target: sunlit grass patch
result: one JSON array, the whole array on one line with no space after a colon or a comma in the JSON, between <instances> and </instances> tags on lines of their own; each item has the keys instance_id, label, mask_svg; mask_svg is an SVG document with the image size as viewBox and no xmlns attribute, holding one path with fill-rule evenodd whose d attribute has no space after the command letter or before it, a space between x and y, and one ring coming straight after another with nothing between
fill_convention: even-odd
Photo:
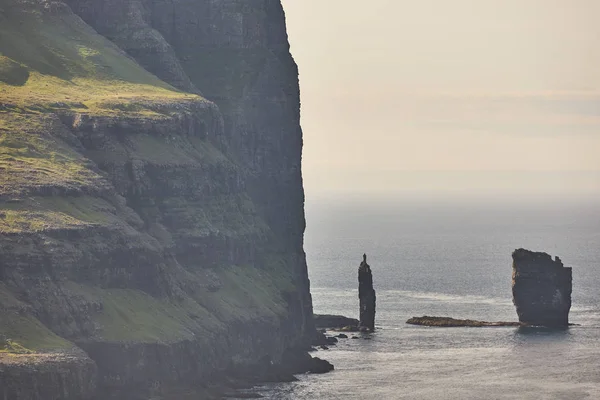
<instances>
[{"instance_id":1,"label":"sunlit grass patch","mask_svg":"<svg viewBox=\"0 0 600 400\"><path fill-rule=\"evenodd\" d=\"M17 113L0 113L0 195L23 195L41 188L52 186L59 188L88 188L99 187L105 184L102 177L91 167L91 163L60 138L69 132L60 133L66 129L56 118L32 115L21 115Z\"/></svg>"},{"instance_id":2,"label":"sunlit grass patch","mask_svg":"<svg viewBox=\"0 0 600 400\"><path fill-rule=\"evenodd\" d=\"M45 112L66 108L93 114L113 114L148 111L143 107L135 109L122 109L142 98L146 102L166 103L184 100L202 100L198 96L178 91L144 69L111 42L99 35L67 9L50 13L33 9L33 4L26 7L8 7L0 12L0 112L3 107L23 112Z\"/></svg>"}]
</instances>

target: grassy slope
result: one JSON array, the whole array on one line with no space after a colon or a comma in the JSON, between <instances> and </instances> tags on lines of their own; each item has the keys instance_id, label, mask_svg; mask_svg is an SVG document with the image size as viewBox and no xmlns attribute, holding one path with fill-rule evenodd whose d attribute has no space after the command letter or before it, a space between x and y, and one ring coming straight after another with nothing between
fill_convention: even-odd
<instances>
[{"instance_id":1,"label":"grassy slope","mask_svg":"<svg viewBox=\"0 0 600 400\"><path fill-rule=\"evenodd\" d=\"M163 116L153 111L153 104L167 105L176 102L202 100L197 96L177 91L142 68L113 44L101 36L68 10L44 11L32 1L19 5L15 0L1 0L0 5L0 196L9 194L13 187L50 184L68 188L72 186L101 186L98 175L88 168L86 160L75 152L54 133L64 128L46 114L53 111L74 111L86 114L153 118Z\"/></svg>"},{"instance_id":2,"label":"grassy slope","mask_svg":"<svg viewBox=\"0 0 600 400\"><path fill-rule=\"evenodd\" d=\"M108 184L88 160L70 146L64 126L53 116L55 112L73 111L95 115L160 118L154 106L186 101L203 101L198 96L179 92L143 69L110 42L100 36L69 11L61 10L46 13L29 6L27 11L13 5L13 0L0 0L0 235L42 232L52 229L72 229L116 224L121 211L108 202L93 196L59 197L29 196L28 188L49 186L66 189L101 188ZM153 298L142 292L127 289L109 290L69 283L65 285L72 293L103 303L103 310L95 316L102 340L154 342L187 339L190 335L218 329L228 322L250 318L271 318L286 313L280 290L290 289L291 278L256 269L232 266L216 271L223 287L215 292L202 289L180 302ZM57 336L26 312L14 311L22 306L5 286L0 286L0 353L18 353L69 348L72 344ZM139 136L132 143L144 160L160 163L175 159L196 162L200 158L224 163L225 157L207 142L197 141L186 146L168 147L164 142L149 136ZM205 225L242 232L245 226L260 225L260 221L253 220L253 206L242 199L216 199L209 209L215 208L215 215L191 214L190 233L203 231ZM190 273L190 279L201 282L202 277ZM242 215L251 215L251 220L238 220Z\"/></svg>"},{"instance_id":3,"label":"grassy slope","mask_svg":"<svg viewBox=\"0 0 600 400\"><path fill-rule=\"evenodd\" d=\"M15 107L20 111L40 111L69 108L90 113L120 113L128 111L117 104L127 104L136 99L147 101L168 102L199 98L194 95L179 92L142 68L108 40L97 34L87 25L68 10L45 12L28 6L26 10L9 2L5 5L0 5L0 98L6 107ZM134 112L139 113L145 110L137 108Z\"/></svg>"},{"instance_id":4,"label":"grassy slope","mask_svg":"<svg viewBox=\"0 0 600 400\"><path fill-rule=\"evenodd\" d=\"M73 347L73 344L61 338L53 333L33 317L18 310L23 310L26 306L14 297L0 281L0 354L11 353L19 353L24 354L32 352L39 349L60 349Z\"/></svg>"}]
</instances>

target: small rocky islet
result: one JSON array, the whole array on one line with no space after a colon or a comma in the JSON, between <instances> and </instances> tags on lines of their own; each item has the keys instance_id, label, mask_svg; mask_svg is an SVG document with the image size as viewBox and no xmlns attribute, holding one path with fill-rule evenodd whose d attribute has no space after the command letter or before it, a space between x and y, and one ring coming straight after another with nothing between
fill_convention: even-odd
<instances>
[{"instance_id":1,"label":"small rocky islet","mask_svg":"<svg viewBox=\"0 0 600 400\"><path fill-rule=\"evenodd\" d=\"M421 316L423 317L413 317L406 321L407 324L424 326L439 327L517 327L524 326L524 324L519 322L493 322L464 319L457 319L450 317Z\"/></svg>"}]
</instances>

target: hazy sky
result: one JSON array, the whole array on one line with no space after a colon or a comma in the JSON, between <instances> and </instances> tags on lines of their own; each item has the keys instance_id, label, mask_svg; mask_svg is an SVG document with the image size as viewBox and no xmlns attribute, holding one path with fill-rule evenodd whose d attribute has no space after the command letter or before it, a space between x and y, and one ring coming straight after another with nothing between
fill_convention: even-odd
<instances>
[{"instance_id":1,"label":"hazy sky","mask_svg":"<svg viewBox=\"0 0 600 400\"><path fill-rule=\"evenodd\" d=\"M302 119L305 141L303 169L308 196L356 192L379 194L466 194L499 193L535 195L566 193L570 196L600 195L600 26L600 0L369 0L284 0L292 52L299 66L302 98Z\"/></svg>"}]
</instances>

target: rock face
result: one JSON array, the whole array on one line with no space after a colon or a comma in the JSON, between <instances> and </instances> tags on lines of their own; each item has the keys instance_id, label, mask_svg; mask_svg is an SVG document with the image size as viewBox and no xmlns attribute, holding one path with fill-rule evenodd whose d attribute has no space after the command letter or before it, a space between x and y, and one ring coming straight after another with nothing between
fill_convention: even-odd
<instances>
[{"instance_id":1,"label":"rock face","mask_svg":"<svg viewBox=\"0 0 600 400\"><path fill-rule=\"evenodd\" d=\"M569 325L568 317L571 304L572 282L572 269L564 266L558 256L553 260L551 256L545 253L531 251L523 249L513 251L513 276L512 283L513 299L520 322L530 325L553 327L565 327Z\"/></svg>"},{"instance_id":2,"label":"rock face","mask_svg":"<svg viewBox=\"0 0 600 400\"><path fill-rule=\"evenodd\" d=\"M5 398L13 400L87 400L93 396L104 399L169 398L171 389L195 388L258 365L283 365L289 352L300 355L315 335L303 240L305 223L301 165L302 138L297 68L290 54L280 0L67 0L3 0L0 10L0 377ZM8 340L23 347L27 356L14 359L13 347L2 348ZM25 382L37 382L35 388L22 388Z\"/></svg>"},{"instance_id":3,"label":"rock face","mask_svg":"<svg viewBox=\"0 0 600 400\"><path fill-rule=\"evenodd\" d=\"M13 354L0 362L0 398L8 400L24 400L47 399L50 393L61 399L87 399L92 397L96 390L96 366L89 358L71 355L50 354L45 356Z\"/></svg>"},{"instance_id":4,"label":"rock face","mask_svg":"<svg viewBox=\"0 0 600 400\"><path fill-rule=\"evenodd\" d=\"M312 331L312 309L303 247L304 217L304 194L301 175L302 131L300 125L300 101L297 66L290 54L283 7L280 0L174 0L66 0L74 11L101 34L112 40L149 71L176 87L191 91L200 90L204 97L216 103L223 119L223 151L239 166L243 176L238 179L272 233L268 243L278 254L283 254L294 264L294 271L305 287L298 292L305 317L301 324Z\"/></svg>"},{"instance_id":5,"label":"rock face","mask_svg":"<svg viewBox=\"0 0 600 400\"><path fill-rule=\"evenodd\" d=\"M376 294L373 285L373 281L371 269L367 262L366 254L363 255L363 260L360 265L358 270L359 292L359 305L360 309L359 314L359 329L369 331L373 331L375 327Z\"/></svg>"}]
</instances>

